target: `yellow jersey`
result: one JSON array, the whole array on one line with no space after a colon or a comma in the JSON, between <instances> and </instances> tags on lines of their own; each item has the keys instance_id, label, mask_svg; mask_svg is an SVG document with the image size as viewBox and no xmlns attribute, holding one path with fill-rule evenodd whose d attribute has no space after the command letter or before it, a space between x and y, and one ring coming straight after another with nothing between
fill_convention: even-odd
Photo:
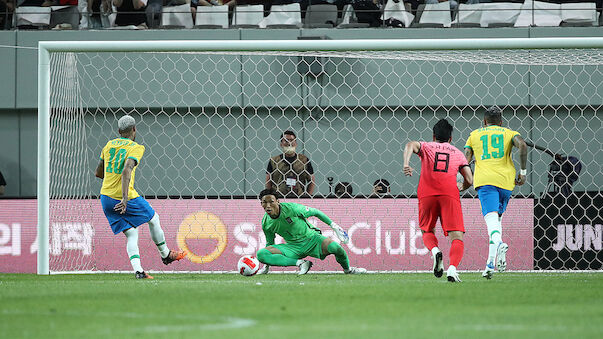
<instances>
[{"instance_id":1,"label":"yellow jersey","mask_svg":"<svg viewBox=\"0 0 603 339\"><path fill-rule=\"evenodd\" d=\"M466 143L465 148L472 148L475 158L474 188L486 185L491 185L508 190L514 190L516 170L512 159L511 152L513 145L513 138L520 133L500 126L490 125L473 131L470 135Z\"/></svg>"},{"instance_id":2,"label":"yellow jersey","mask_svg":"<svg viewBox=\"0 0 603 339\"><path fill-rule=\"evenodd\" d=\"M137 143L130 139L124 138L116 138L108 142L104 147L99 158L104 162L104 178L100 194L105 195L118 200L122 200L122 184L121 175L123 171L126 159L130 158L135 160L138 166L145 150L144 146ZM130 200L139 197L139 195L134 188L136 166L131 172L131 179L129 184L128 199Z\"/></svg>"}]
</instances>

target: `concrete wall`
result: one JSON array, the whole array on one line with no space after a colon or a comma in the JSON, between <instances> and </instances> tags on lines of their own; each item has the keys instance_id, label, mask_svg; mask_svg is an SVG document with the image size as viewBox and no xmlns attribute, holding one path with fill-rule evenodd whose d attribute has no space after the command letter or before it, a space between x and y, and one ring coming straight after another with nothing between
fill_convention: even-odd
<instances>
[{"instance_id":1,"label":"concrete wall","mask_svg":"<svg viewBox=\"0 0 603 339\"><path fill-rule=\"evenodd\" d=\"M87 112L87 163L83 167L93 169L101 147L114 132L111 119L95 120L96 108L119 117L130 107L143 107L150 112L140 117L144 122L139 139L148 149L137 180L137 188L145 194L168 195L237 195L254 194L262 187L267 158L278 151L276 138L282 129L291 128L298 132L302 151L310 156L317 172L318 192L326 195L330 190L325 178L332 175L336 181L353 181L355 193L369 194L372 181L383 176L392 182L392 193L413 194L417 178L407 179L401 175L401 148L408 139L429 139L431 126L439 117L449 117L455 124L455 145L462 147L469 132L480 125L478 105L500 104L514 111L508 125L530 138L567 153L578 155L586 166L577 186L578 190L600 190L603 184L601 165L596 161L603 156L600 145L590 146L590 141L603 139L601 112L601 68L550 67L531 74L526 65L505 69L505 77L493 77L480 66L464 64L441 78L444 62L411 63L361 59L349 65L329 59L325 65L326 78L318 81L289 71L297 65L297 59L278 57L278 63L268 63L258 67L257 57L220 57L222 63L218 65L208 56L191 55L155 56L129 56L133 62L106 60L99 56L78 65L82 77L81 97ZM328 36L332 39L361 38L434 38L585 36L603 36L602 28L503 28L485 29L239 30L127 31L24 31L0 32L0 45L34 47L42 40L230 39L295 39L300 36ZM8 182L7 196L34 196L36 189L36 155L37 55L35 50L26 48L0 48L0 57L5 61L0 67L0 168ZM520 189L524 195L544 191L549 157L531 151L531 186ZM144 62L158 67L171 58L180 70L168 73L133 75L128 70ZM589 75L586 79L578 78L579 87L556 86L572 74ZM181 115L187 128L183 130L167 122L167 116L176 111ZM121 96L87 85L102 82L111 88L123 88ZM99 182L92 182L91 192L98 192ZM558 108L558 104L571 105L570 109ZM131 91L144 86L147 91ZM550 106L533 108L545 102ZM375 107L364 109L370 101ZM203 91L194 89L203 85Z\"/></svg>"}]
</instances>

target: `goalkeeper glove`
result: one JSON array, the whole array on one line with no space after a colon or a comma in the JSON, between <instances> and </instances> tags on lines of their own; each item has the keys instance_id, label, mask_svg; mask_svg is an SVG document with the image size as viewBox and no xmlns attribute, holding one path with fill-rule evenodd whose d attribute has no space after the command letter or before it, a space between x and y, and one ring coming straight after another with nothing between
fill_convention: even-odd
<instances>
[{"instance_id":1,"label":"goalkeeper glove","mask_svg":"<svg viewBox=\"0 0 603 339\"><path fill-rule=\"evenodd\" d=\"M334 222L330 225L330 226L339 240L343 243L346 244L349 242L349 237L346 231L343 230L339 225Z\"/></svg>"}]
</instances>

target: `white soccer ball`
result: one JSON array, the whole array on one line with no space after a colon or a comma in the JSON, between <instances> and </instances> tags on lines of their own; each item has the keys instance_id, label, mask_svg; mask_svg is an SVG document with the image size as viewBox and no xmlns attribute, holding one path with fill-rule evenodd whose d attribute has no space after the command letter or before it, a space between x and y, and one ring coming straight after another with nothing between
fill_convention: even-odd
<instances>
[{"instance_id":1,"label":"white soccer ball","mask_svg":"<svg viewBox=\"0 0 603 339\"><path fill-rule=\"evenodd\" d=\"M246 255L246 256L241 257L238 262L237 268L240 274L244 276L252 276L256 274L258 272L260 264L259 260L255 257L250 255Z\"/></svg>"}]
</instances>

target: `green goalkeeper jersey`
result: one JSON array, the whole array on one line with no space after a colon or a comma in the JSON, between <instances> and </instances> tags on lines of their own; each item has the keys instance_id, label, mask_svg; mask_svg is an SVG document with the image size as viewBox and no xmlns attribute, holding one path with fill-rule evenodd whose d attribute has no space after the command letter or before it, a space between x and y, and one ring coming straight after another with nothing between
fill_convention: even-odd
<instances>
[{"instance_id":1,"label":"green goalkeeper jersey","mask_svg":"<svg viewBox=\"0 0 603 339\"><path fill-rule=\"evenodd\" d=\"M320 231L313 227L307 220L308 217L315 216L328 225L331 225L332 221L322 211L299 204L295 203L280 203L280 213L278 217L274 219L267 214L265 214L262 220L262 228L266 238L267 246L274 245L275 234L279 234L288 243L301 243L311 238Z\"/></svg>"}]
</instances>

